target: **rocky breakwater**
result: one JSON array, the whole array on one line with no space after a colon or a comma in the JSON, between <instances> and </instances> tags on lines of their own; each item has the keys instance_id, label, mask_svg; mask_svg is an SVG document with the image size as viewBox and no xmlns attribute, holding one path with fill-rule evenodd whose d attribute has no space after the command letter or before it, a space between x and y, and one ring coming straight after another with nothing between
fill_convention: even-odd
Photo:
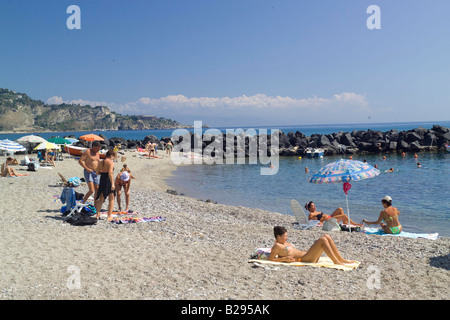
<instances>
[{"instance_id":1,"label":"rocky breakwater","mask_svg":"<svg viewBox=\"0 0 450 320\"><path fill-rule=\"evenodd\" d=\"M321 148L325 151L324 155L351 154L394 153L408 152L439 151L445 149L445 145L450 143L450 128L434 125L431 129L420 127L411 130L401 131L394 129L385 132L372 130L363 131L341 132L326 134L314 134L308 137L299 131L285 133L279 130L278 135L270 135L256 134L250 135L243 132L239 134L229 135L205 134L201 136L191 133L181 136L164 137L160 139L153 135L146 136L143 140L126 140L120 137L109 138L104 137L103 147L113 147L119 144L122 149L131 149L144 148L147 142L156 143L161 150L168 141L172 141L173 145L184 144L182 151L203 152L207 151L210 156L225 156L232 152L235 156L244 155L248 157L254 149L259 157L262 150L266 156L271 156L271 146L278 145L277 151L280 156L303 156L308 148Z\"/></svg>"},{"instance_id":2,"label":"rocky breakwater","mask_svg":"<svg viewBox=\"0 0 450 320\"><path fill-rule=\"evenodd\" d=\"M290 132L286 135L283 133L280 134L280 155L302 155L307 148L321 148L325 150L325 155L344 154L361 154L384 153L418 152L425 151L435 151L444 150L446 144L450 143L450 129L435 124L431 129L427 129L420 127L411 130L401 131L394 129L385 132L372 130L347 132L340 132L329 134L314 134L309 137L307 137L300 132Z\"/></svg>"}]
</instances>

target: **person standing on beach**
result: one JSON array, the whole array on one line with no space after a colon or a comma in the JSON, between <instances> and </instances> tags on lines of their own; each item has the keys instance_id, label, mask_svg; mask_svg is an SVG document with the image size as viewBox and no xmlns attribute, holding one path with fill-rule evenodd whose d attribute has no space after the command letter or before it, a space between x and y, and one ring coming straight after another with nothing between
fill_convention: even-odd
<instances>
[{"instance_id":1,"label":"person standing on beach","mask_svg":"<svg viewBox=\"0 0 450 320\"><path fill-rule=\"evenodd\" d=\"M165 147L166 151L166 156L170 156L169 157L171 156L171 152L173 148L172 142L170 141L169 140Z\"/></svg>"},{"instance_id":2,"label":"person standing on beach","mask_svg":"<svg viewBox=\"0 0 450 320\"><path fill-rule=\"evenodd\" d=\"M108 197L108 220L112 220L112 213L114 205L115 195L115 186L113 173L114 169L114 162L115 154L113 150L109 150L106 154L104 160L100 161L98 165L96 170L96 174L100 176L100 181L97 194L95 198L95 206L97 213L97 221L100 217L100 214L102 205Z\"/></svg>"},{"instance_id":3,"label":"person standing on beach","mask_svg":"<svg viewBox=\"0 0 450 320\"><path fill-rule=\"evenodd\" d=\"M99 152L101 148L101 145L99 141L94 141L91 148L85 151L80 158L78 162L84 169L84 177L89 189L89 190L84 197L82 203L85 203L90 196L94 193L94 200L97 196L98 189L99 183L99 178L96 173L97 168L100 160L100 156Z\"/></svg>"},{"instance_id":4,"label":"person standing on beach","mask_svg":"<svg viewBox=\"0 0 450 320\"><path fill-rule=\"evenodd\" d=\"M127 164L124 164L122 169L117 176L115 182L115 186L117 201L119 209L119 213L121 210L121 198L120 200L122 186L123 188L125 193L126 203L126 208L125 212L129 212L130 193L131 179L137 179L131 174L131 170L128 168Z\"/></svg>"}]
</instances>

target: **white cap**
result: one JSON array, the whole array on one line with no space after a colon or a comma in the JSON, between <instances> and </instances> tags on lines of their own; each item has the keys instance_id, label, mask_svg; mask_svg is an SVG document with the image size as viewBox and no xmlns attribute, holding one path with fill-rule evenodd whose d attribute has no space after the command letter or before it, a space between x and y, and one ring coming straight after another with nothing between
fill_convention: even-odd
<instances>
[{"instance_id":1,"label":"white cap","mask_svg":"<svg viewBox=\"0 0 450 320\"><path fill-rule=\"evenodd\" d=\"M389 196L385 196L382 200L389 201L387 202L392 202L392 198Z\"/></svg>"},{"instance_id":2,"label":"white cap","mask_svg":"<svg viewBox=\"0 0 450 320\"><path fill-rule=\"evenodd\" d=\"M120 178L121 180L125 181L125 182L129 180L130 176L128 172L126 171L125 171L121 173Z\"/></svg>"}]
</instances>

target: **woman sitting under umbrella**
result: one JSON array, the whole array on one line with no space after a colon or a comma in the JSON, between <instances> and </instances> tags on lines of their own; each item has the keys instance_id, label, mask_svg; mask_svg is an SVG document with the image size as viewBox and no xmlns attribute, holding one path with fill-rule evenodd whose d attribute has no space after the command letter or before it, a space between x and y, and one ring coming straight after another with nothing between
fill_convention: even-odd
<instances>
[{"instance_id":1,"label":"woman sitting under umbrella","mask_svg":"<svg viewBox=\"0 0 450 320\"><path fill-rule=\"evenodd\" d=\"M363 226L363 224L358 224L351 220L349 222L349 219L341 207L337 208L331 215L327 215L317 211L314 202L311 201L305 204L305 208L310 212L308 219L309 220L318 220L322 222L323 222L331 218L335 218L338 222L342 221L344 223L342 224L350 225L348 224L359 226Z\"/></svg>"}]
</instances>

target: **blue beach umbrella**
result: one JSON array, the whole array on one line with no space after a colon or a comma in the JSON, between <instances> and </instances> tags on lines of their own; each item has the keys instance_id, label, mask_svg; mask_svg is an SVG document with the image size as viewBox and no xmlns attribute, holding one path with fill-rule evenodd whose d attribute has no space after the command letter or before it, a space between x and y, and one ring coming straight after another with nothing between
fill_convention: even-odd
<instances>
[{"instance_id":1,"label":"blue beach umbrella","mask_svg":"<svg viewBox=\"0 0 450 320\"><path fill-rule=\"evenodd\" d=\"M6 139L4 140L0 140L0 150L2 150L14 153L15 152L26 151L26 148L24 147L20 144L16 142Z\"/></svg>"},{"instance_id":2,"label":"blue beach umbrella","mask_svg":"<svg viewBox=\"0 0 450 320\"><path fill-rule=\"evenodd\" d=\"M348 192L351 187L350 181L358 181L363 179L372 178L380 174L379 170L363 162L355 160L347 160L341 159L341 160L327 164L309 179L309 182L320 184L339 183L343 183L343 189L346 196L347 211L347 215L350 221L350 216L347 196Z\"/></svg>"},{"instance_id":3,"label":"blue beach umbrella","mask_svg":"<svg viewBox=\"0 0 450 320\"><path fill-rule=\"evenodd\" d=\"M0 150L2 150L13 153L17 152L26 151L26 148L24 147L20 144L16 142L6 139L4 140L0 140ZM5 155L5 161L6 159L6 153Z\"/></svg>"},{"instance_id":4,"label":"blue beach umbrella","mask_svg":"<svg viewBox=\"0 0 450 320\"><path fill-rule=\"evenodd\" d=\"M70 141L71 144L75 143L79 141L78 139L70 138L63 138L65 139L69 141Z\"/></svg>"}]
</instances>

